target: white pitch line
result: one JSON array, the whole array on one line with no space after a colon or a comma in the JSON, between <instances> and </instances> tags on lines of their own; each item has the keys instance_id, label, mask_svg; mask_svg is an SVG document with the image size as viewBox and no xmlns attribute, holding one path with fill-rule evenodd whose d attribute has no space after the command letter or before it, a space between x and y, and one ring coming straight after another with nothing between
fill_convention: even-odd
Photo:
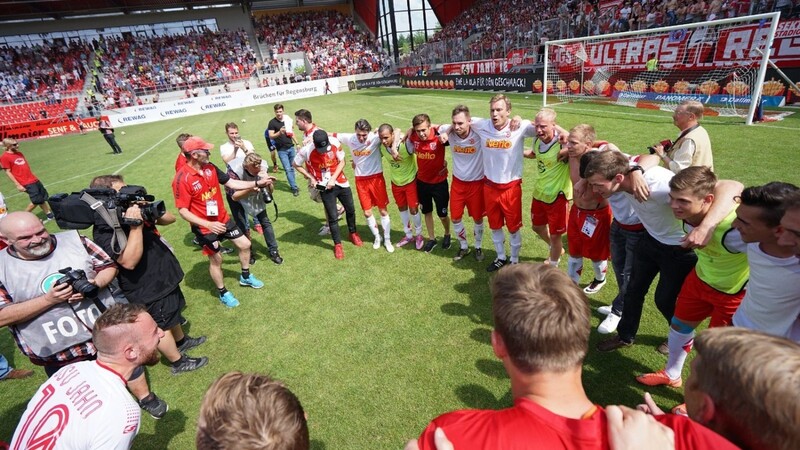
<instances>
[{"instance_id":1,"label":"white pitch line","mask_svg":"<svg viewBox=\"0 0 800 450\"><path fill-rule=\"evenodd\" d=\"M119 169L112 173L115 175L118 174L123 170L141 158L154 149L171 136L182 129L182 127L180 127L174 131L163 138L158 142L146 150L135 158L124 165Z\"/></svg>"}]
</instances>

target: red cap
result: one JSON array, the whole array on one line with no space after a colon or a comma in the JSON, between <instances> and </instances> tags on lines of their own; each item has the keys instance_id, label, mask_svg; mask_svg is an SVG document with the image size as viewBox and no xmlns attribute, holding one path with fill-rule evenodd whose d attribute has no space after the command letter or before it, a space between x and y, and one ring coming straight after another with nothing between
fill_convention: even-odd
<instances>
[{"instance_id":1,"label":"red cap","mask_svg":"<svg viewBox=\"0 0 800 450\"><path fill-rule=\"evenodd\" d=\"M182 146L183 152L188 154L194 151L201 150L210 150L214 148L214 145L206 142L201 138L197 136L192 136L185 141Z\"/></svg>"}]
</instances>

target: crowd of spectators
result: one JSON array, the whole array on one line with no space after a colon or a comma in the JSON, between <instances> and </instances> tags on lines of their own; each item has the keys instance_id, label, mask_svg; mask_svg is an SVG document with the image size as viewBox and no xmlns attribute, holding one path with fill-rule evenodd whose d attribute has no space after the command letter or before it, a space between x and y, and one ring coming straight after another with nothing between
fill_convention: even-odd
<instances>
[{"instance_id":1,"label":"crowd of spectators","mask_svg":"<svg viewBox=\"0 0 800 450\"><path fill-rule=\"evenodd\" d=\"M280 54L295 52L304 52L311 66L310 78L315 79L379 71L387 66L389 59L386 53L375 39L358 28L351 17L336 11L329 10L288 14L266 15L254 19L254 24L259 41L265 44L270 51L264 65L281 67ZM285 62L282 69L286 69Z\"/></svg>"},{"instance_id":2,"label":"crowd of spectators","mask_svg":"<svg viewBox=\"0 0 800 450\"><path fill-rule=\"evenodd\" d=\"M12 47L8 46L0 47L0 97L4 103L14 103L43 100L49 103L58 103L62 97L78 91L82 88L82 82L86 72L87 61L90 55L90 47L79 41L66 42L59 41L55 42L47 42L33 46Z\"/></svg>"},{"instance_id":3,"label":"crowd of spectators","mask_svg":"<svg viewBox=\"0 0 800 450\"><path fill-rule=\"evenodd\" d=\"M136 95L168 90L182 90L197 84L218 84L248 78L253 74L257 59L244 30L230 31L207 31L201 32L190 32L186 34L151 37L129 35L100 42L97 52L101 64L102 76L98 89L108 97L126 99L126 91Z\"/></svg>"}]
</instances>

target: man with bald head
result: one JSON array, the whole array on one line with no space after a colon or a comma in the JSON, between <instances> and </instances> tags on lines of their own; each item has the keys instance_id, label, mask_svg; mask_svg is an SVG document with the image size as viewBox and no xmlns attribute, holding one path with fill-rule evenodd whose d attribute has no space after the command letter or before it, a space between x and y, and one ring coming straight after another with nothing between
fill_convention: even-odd
<instances>
[{"instance_id":1,"label":"man with bald head","mask_svg":"<svg viewBox=\"0 0 800 450\"><path fill-rule=\"evenodd\" d=\"M129 449L139 429L139 409L125 388L125 381L142 365L155 365L159 359L158 344L164 334L141 304L118 304L110 307L94 323L92 338L97 350L97 360L80 362L64 367L42 385L31 400L17 427L10 448L30 448L43 445L43 441L47 442L46 448L59 449L90 448ZM42 434L42 425L47 432Z\"/></svg>"},{"instance_id":2,"label":"man with bald head","mask_svg":"<svg viewBox=\"0 0 800 450\"><path fill-rule=\"evenodd\" d=\"M0 231L10 246L0 253L0 327L8 326L19 348L35 365L43 366L47 375L51 376L62 367L81 361L94 359L97 350L92 341L91 330L102 309L116 303L108 287L117 274L117 268L112 259L95 243L73 230L50 235L40 220L30 212L12 212L0 221ZM161 418L167 411L167 404L149 391L144 373L140 368L129 379L129 387L140 403L154 418ZM91 299L74 290L70 283L57 283L65 275L59 271L67 268L83 271L91 284L96 286L96 298Z\"/></svg>"}]
</instances>

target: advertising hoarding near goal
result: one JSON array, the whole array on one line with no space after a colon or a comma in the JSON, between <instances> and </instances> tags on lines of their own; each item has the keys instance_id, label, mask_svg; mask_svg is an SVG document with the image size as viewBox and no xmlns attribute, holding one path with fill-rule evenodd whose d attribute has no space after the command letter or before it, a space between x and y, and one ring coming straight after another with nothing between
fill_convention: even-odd
<instances>
[{"instance_id":1,"label":"advertising hoarding near goal","mask_svg":"<svg viewBox=\"0 0 800 450\"><path fill-rule=\"evenodd\" d=\"M651 94L704 95L709 114L744 117L751 124L764 82L769 54L778 24L779 13L764 14L645 30L546 42L545 47L545 86L542 90L545 106L559 102L596 101L653 109L673 110L682 96L656 95ZM720 100L720 104L713 104L708 100Z\"/></svg>"}]
</instances>

